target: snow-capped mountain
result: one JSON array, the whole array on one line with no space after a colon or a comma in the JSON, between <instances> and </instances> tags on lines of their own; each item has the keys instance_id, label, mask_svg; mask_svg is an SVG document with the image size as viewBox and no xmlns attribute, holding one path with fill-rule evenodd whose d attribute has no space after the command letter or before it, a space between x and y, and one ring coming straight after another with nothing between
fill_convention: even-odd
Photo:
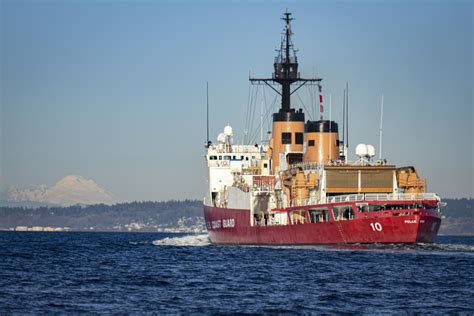
<instances>
[{"instance_id":1,"label":"snow-capped mountain","mask_svg":"<svg viewBox=\"0 0 474 316\"><path fill-rule=\"evenodd\" d=\"M100 187L92 180L88 180L80 176L69 175L57 182L54 186L50 187L44 185L40 185L25 189L20 189L13 187L8 188L5 194L6 200L12 202L38 202L48 204L54 204L64 206L68 206L78 204L84 204L88 205L101 203L111 205L122 201L112 193Z\"/></svg>"}]
</instances>

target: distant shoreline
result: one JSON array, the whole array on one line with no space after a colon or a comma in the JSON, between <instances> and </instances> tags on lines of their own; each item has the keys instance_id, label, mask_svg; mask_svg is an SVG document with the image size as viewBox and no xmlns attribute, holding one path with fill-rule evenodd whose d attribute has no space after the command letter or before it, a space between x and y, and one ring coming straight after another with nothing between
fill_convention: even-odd
<instances>
[{"instance_id":1,"label":"distant shoreline","mask_svg":"<svg viewBox=\"0 0 474 316\"><path fill-rule=\"evenodd\" d=\"M58 231L93 232L138 232L161 233L202 233L207 231L203 215L203 205L201 200L183 200L181 201L151 202L132 202L113 205L106 205L102 204L85 206L53 207L40 207L36 208L20 207L0 207L0 230L5 231L17 230ZM474 199L443 199L448 205L442 209L443 217L439 235L456 236L474 236Z\"/></svg>"},{"instance_id":2,"label":"distant shoreline","mask_svg":"<svg viewBox=\"0 0 474 316\"><path fill-rule=\"evenodd\" d=\"M32 234L39 233L51 234L76 233L155 233L178 234L203 234L208 232L206 231L149 231L145 230L129 231L121 230L123 231L117 230L79 230L57 231L19 231L4 229L0 229L0 232L23 233L34 233Z\"/></svg>"},{"instance_id":3,"label":"distant shoreline","mask_svg":"<svg viewBox=\"0 0 474 316\"><path fill-rule=\"evenodd\" d=\"M201 231L184 231L176 230L162 231L140 230L134 230L130 231L126 230L81 230L47 231L19 231L4 229L0 229L0 232L24 233L148 233L146 234L155 233L178 234L203 234L207 233L207 230ZM474 237L474 234L438 234L438 237L442 236L445 237Z\"/></svg>"}]
</instances>

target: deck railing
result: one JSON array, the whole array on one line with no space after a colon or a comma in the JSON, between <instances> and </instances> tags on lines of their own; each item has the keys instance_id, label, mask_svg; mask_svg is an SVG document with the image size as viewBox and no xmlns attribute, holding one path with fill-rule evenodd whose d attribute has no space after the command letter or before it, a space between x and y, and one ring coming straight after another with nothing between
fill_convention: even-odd
<instances>
[{"instance_id":1,"label":"deck railing","mask_svg":"<svg viewBox=\"0 0 474 316\"><path fill-rule=\"evenodd\" d=\"M327 197L318 201L316 198L310 198L300 201L295 202L293 206L301 206L322 204L331 203L351 202L358 201L386 201L409 200L436 200L441 201L438 195L434 193L397 193L393 194L371 193L366 194L354 194L333 196Z\"/></svg>"}]
</instances>

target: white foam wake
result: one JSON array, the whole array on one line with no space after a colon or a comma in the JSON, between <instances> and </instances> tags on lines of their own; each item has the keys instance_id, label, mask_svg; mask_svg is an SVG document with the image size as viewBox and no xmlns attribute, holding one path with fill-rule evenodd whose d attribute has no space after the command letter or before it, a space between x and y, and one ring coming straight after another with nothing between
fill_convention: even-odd
<instances>
[{"instance_id":1,"label":"white foam wake","mask_svg":"<svg viewBox=\"0 0 474 316\"><path fill-rule=\"evenodd\" d=\"M211 244L208 234L202 234L198 235L191 235L176 237L169 237L153 241L153 244L157 246L207 246Z\"/></svg>"}]
</instances>

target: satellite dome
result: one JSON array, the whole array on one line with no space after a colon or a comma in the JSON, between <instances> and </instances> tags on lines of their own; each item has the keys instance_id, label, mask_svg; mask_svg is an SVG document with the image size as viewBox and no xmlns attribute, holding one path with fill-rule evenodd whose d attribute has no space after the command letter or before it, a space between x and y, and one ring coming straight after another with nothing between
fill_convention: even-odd
<instances>
[{"instance_id":1,"label":"satellite dome","mask_svg":"<svg viewBox=\"0 0 474 316\"><path fill-rule=\"evenodd\" d=\"M375 147L372 145L367 145L367 155L371 158L375 156Z\"/></svg>"},{"instance_id":2,"label":"satellite dome","mask_svg":"<svg viewBox=\"0 0 474 316\"><path fill-rule=\"evenodd\" d=\"M355 149L356 153L357 156L361 158L367 156L368 154L368 149L366 144L358 144Z\"/></svg>"},{"instance_id":3,"label":"satellite dome","mask_svg":"<svg viewBox=\"0 0 474 316\"><path fill-rule=\"evenodd\" d=\"M233 131L231 126L229 125L228 125L224 128L224 132L225 136L233 136Z\"/></svg>"},{"instance_id":4,"label":"satellite dome","mask_svg":"<svg viewBox=\"0 0 474 316\"><path fill-rule=\"evenodd\" d=\"M217 141L220 143L225 143L226 139L226 137L224 133L220 133L217 138Z\"/></svg>"}]
</instances>

